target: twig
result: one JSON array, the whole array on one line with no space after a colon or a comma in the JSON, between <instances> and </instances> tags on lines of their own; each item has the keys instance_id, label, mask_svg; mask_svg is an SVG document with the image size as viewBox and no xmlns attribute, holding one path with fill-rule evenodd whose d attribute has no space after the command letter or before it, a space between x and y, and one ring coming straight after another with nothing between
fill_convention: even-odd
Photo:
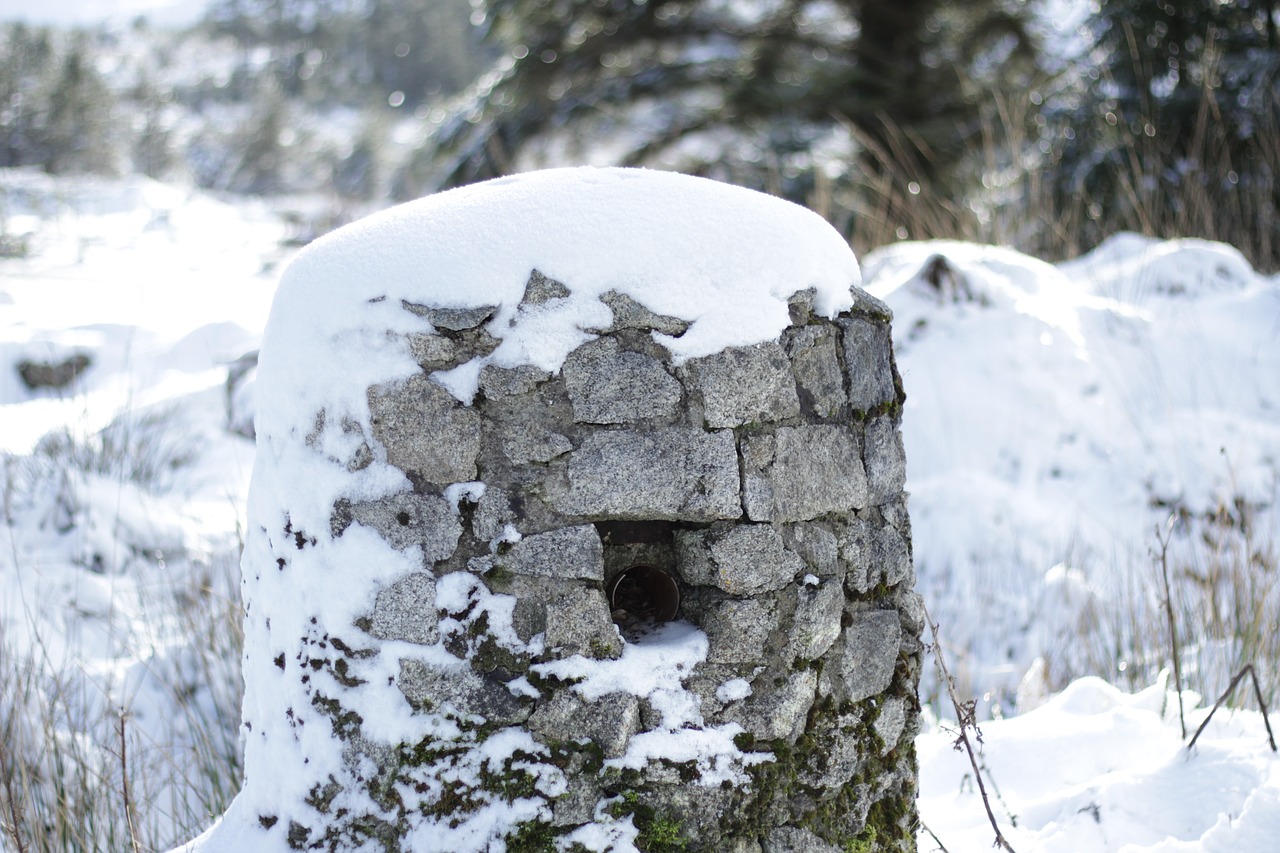
<instances>
[{"instance_id":1,"label":"twig","mask_svg":"<svg viewBox=\"0 0 1280 853\"><path fill-rule=\"evenodd\" d=\"M981 764L981 769L986 775L997 800L1002 807L1010 821L1012 827L1017 828L1017 817L1013 813L1004 799L992 772L983 760Z\"/></svg>"},{"instance_id":2,"label":"twig","mask_svg":"<svg viewBox=\"0 0 1280 853\"><path fill-rule=\"evenodd\" d=\"M1218 699L1187 745L1188 750L1192 749L1200 735L1208 725L1213 715L1226 701L1232 694L1246 674L1250 676L1256 699L1260 707L1264 724L1268 735L1269 745L1273 752L1277 752L1277 744L1268 719L1268 710L1262 695L1259 682L1256 673L1252 664L1247 664L1232 680L1226 690Z\"/></svg>"},{"instance_id":3,"label":"twig","mask_svg":"<svg viewBox=\"0 0 1280 853\"><path fill-rule=\"evenodd\" d=\"M1160 545L1159 559L1164 587L1164 601L1171 643L1175 683L1178 700L1181 735L1184 740L1187 736L1180 667L1180 649L1176 631L1176 624L1171 597L1171 586L1169 577L1167 555L1175 517L1171 515L1166 524L1163 533L1158 525L1155 530L1156 538Z\"/></svg>"},{"instance_id":4,"label":"twig","mask_svg":"<svg viewBox=\"0 0 1280 853\"><path fill-rule=\"evenodd\" d=\"M981 733L976 724L976 703L972 700L963 703L959 700L953 679L946 666L938 633L938 627L925 607L925 615L934 638L934 657L951 701L957 715L959 734L954 744L956 751L962 748L967 752L988 818L995 833L994 845L1010 853L1016 853L1001 831L991 806L974 748L968 736L967 728L973 727L978 743L982 742Z\"/></svg>"},{"instance_id":5,"label":"twig","mask_svg":"<svg viewBox=\"0 0 1280 853\"><path fill-rule=\"evenodd\" d=\"M948 849L941 841L935 833L925 824L923 820L919 820L919 825L933 840L937 846L940 853L951 853Z\"/></svg>"},{"instance_id":6,"label":"twig","mask_svg":"<svg viewBox=\"0 0 1280 853\"><path fill-rule=\"evenodd\" d=\"M23 822L18 810L18 803L14 793L14 783L13 776L8 765L5 743L0 742L0 775L2 775L9 815L9 823L2 826L13 840L18 853L27 853L27 846L20 832Z\"/></svg>"},{"instance_id":7,"label":"twig","mask_svg":"<svg viewBox=\"0 0 1280 853\"><path fill-rule=\"evenodd\" d=\"M133 853L141 853L141 846L137 838L134 805L131 799L129 787L129 777L127 764L126 727L126 711L121 707L118 717L119 723L118 727L120 743L120 756L122 780L122 791L128 832Z\"/></svg>"}]
</instances>

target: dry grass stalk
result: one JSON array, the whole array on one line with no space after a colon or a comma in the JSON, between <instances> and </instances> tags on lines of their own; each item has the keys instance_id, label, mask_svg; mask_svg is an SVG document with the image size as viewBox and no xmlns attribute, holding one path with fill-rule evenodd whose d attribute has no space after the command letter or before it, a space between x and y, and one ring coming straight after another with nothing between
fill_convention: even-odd
<instances>
[{"instance_id":1,"label":"dry grass stalk","mask_svg":"<svg viewBox=\"0 0 1280 853\"><path fill-rule=\"evenodd\" d=\"M976 703L972 700L962 702L959 698L954 682L947 668L939 639L938 627L925 607L925 615L934 640L932 647L935 661L957 717L958 734L954 747L957 751L964 750L968 756L987 816L995 833L993 845L1010 853L1016 853L1002 832L992 809L975 749L968 733L971 728L980 745L982 741L981 732L976 723Z\"/></svg>"}]
</instances>

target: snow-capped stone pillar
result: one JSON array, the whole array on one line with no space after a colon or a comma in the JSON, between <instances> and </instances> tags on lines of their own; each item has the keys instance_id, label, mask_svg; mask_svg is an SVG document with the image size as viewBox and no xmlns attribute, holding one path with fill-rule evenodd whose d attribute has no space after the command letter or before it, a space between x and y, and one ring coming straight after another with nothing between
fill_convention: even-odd
<instances>
[{"instance_id":1,"label":"snow-capped stone pillar","mask_svg":"<svg viewBox=\"0 0 1280 853\"><path fill-rule=\"evenodd\" d=\"M244 560L246 785L220 826L201 839L205 850L539 851L544 850L837 851L865 841L878 850L913 849L918 676L923 609L914 591L899 420L903 396L891 353L888 308L859 290L859 268L842 238L813 213L774 198L706 180L658 172L580 169L535 173L455 190L380 213L314 243L289 268L280 284L260 356L257 462Z\"/></svg>"}]
</instances>

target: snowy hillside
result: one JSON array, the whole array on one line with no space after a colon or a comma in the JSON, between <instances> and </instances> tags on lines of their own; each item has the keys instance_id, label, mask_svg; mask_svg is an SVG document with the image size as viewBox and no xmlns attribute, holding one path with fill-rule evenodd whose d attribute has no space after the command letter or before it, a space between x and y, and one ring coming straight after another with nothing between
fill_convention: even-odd
<instances>
[{"instance_id":1,"label":"snowy hillside","mask_svg":"<svg viewBox=\"0 0 1280 853\"><path fill-rule=\"evenodd\" d=\"M1165 641L1154 648L1120 624L1138 612L1156 612L1153 561L1157 527L1177 517L1170 548L1172 562L1205 570L1202 536L1239 544L1241 530L1275 546L1280 473L1280 282L1257 275L1231 247L1197 241L1161 242L1120 234L1080 260L1054 267L1006 249L944 242L893 245L862 259L867 289L893 307L896 351L909 397L904 418L917 563L923 591L951 644L966 650L964 664L978 693L993 692L1009 711L1018 682L1037 656L1045 656L1050 687L1061 689L1070 677L1094 672L1144 687L1168 661ZM1274 590L1264 602L1272 625L1280 612ZM1219 690L1231 673L1219 672L1224 680L1203 685L1207 692Z\"/></svg>"},{"instance_id":2,"label":"snowy hillside","mask_svg":"<svg viewBox=\"0 0 1280 853\"><path fill-rule=\"evenodd\" d=\"M908 396L904 422L918 579L963 694L978 699L985 722L985 773L999 790L992 806L1017 850L1266 850L1280 833L1280 766L1255 711L1219 712L1192 754L1182 747L1162 599L1158 535L1165 538L1186 679L1202 697L1183 695L1193 728L1242 663L1256 662L1269 701L1277 697L1280 514L1280 279L1257 275L1230 246L1118 236L1085 258L1054 267L1005 249L954 243L898 244L861 258L866 288L892 306L898 362ZM0 268L0 447L4 452L0 574L0 724L8 778L26 779L18 813L58 801L58 774L24 777L19 768L85 765L103 795L68 806L67 820L106 849L126 849L130 820L148 850L189 839L221 812L238 784L237 562L253 446L244 436L252 409L252 360L279 271L292 252L289 229L265 202L230 202L144 179L66 180L1 171ZM922 818L948 851L987 850L993 838L967 765L943 722L919 738ZM934 715L952 716L932 678L922 697ZM28 387L29 378L66 379L64 386ZM20 849L5 829L0 850ZM921 850L935 849L935 839L921 831Z\"/></svg>"}]
</instances>

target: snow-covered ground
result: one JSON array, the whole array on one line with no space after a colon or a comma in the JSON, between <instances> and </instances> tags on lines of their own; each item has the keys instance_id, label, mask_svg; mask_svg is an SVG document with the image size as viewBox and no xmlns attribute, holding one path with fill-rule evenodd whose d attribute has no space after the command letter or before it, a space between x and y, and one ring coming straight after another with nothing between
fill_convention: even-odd
<instances>
[{"instance_id":1,"label":"snow-covered ground","mask_svg":"<svg viewBox=\"0 0 1280 853\"><path fill-rule=\"evenodd\" d=\"M1184 692L1188 726L1195 727L1239 665L1277 647L1280 453L1280 279L1257 275L1231 247L1188 241L1168 244L1122 234L1083 259L1054 267L1005 249L953 243L899 244L861 259L868 289L894 308L897 357L908 395L905 424L918 580L963 693L980 701L984 741L982 760L993 809L1016 850L1269 850L1280 836L1280 766L1257 712L1220 710L1191 753L1183 746L1161 607L1158 535L1164 537L1179 609L1184 677L1211 700ZM251 443L228 427L246 428L253 370L240 357L256 347L291 234L266 203L229 201L143 179L55 180L30 172L0 172L0 245L28 247L27 256L0 258L0 446L4 455L0 586L0 727L17 718L118 775L113 709L126 708L130 753L133 806L153 848L182 840L224 806L236 782L209 772L211 731L234 752L238 676L231 635ZM993 837L965 756L956 752L935 678L923 685L932 725L920 738L922 849L987 850ZM67 364L81 353L90 363L65 389L29 390L19 377L20 363ZM1276 693L1276 657L1259 661L1264 690ZM222 635L198 626L220 618Z\"/></svg>"}]
</instances>

